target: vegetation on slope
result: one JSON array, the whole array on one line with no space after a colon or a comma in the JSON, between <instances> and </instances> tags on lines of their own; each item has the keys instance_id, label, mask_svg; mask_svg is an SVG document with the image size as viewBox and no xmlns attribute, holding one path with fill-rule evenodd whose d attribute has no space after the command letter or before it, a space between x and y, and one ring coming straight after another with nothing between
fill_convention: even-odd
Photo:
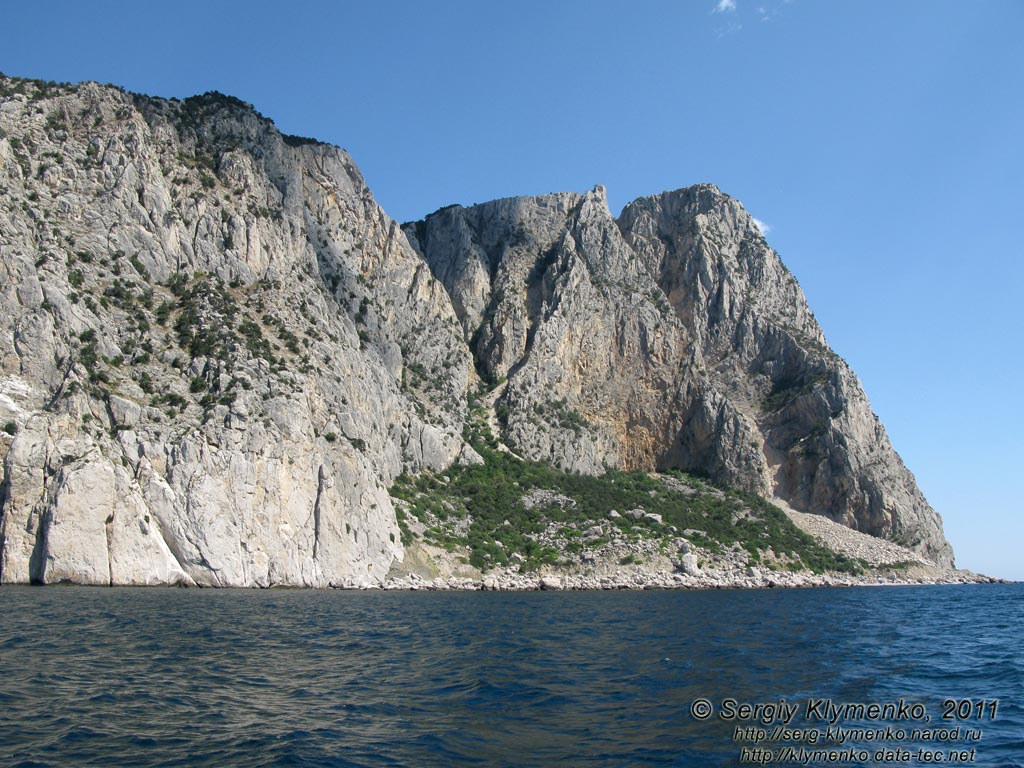
<instances>
[{"instance_id":1,"label":"vegetation on slope","mask_svg":"<svg viewBox=\"0 0 1024 768\"><path fill-rule=\"evenodd\" d=\"M534 570L543 565L568 565L585 555L596 556L612 540L653 543L655 551L673 558L688 541L710 554L743 550L750 565L770 559L774 566L797 570L859 572L864 565L825 549L798 528L780 510L759 497L736 490L716 487L705 481L676 471L659 474L610 470L598 477L570 473L501 451L487 429L480 405L472 403L467 438L485 461L481 466L452 466L443 473L400 476L392 487L405 543L413 541L409 515L424 525L423 540L452 549L465 548L471 564L482 570L519 563L521 570Z\"/></svg>"}]
</instances>

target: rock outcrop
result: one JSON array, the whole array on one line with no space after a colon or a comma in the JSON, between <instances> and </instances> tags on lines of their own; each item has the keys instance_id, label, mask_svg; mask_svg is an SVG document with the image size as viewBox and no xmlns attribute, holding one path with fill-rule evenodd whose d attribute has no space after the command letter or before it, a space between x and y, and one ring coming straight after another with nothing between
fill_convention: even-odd
<instances>
[{"instance_id":1,"label":"rock outcrop","mask_svg":"<svg viewBox=\"0 0 1024 768\"><path fill-rule=\"evenodd\" d=\"M496 406L512 448L527 457L590 474L608 467L648 470L678 468L786 501L799 510L821 514L859 531L899 542L948 567L953 556L939 521L888 440L853 372L829 347L796 282L739 203L708 184L636 200L613 219L600 186L586 195L563 194L501 200L468 208L450 207L404 228L448 290L482 377L508 382Z\"/></svg>"},{"instance_id":2,"label":"rock outcrop","mask_svg":"<svg viewBox=\"0 0 1024 768\"><path fill-rule=\"evenodd\" d=\"M378 207L350 157L340 148L283 134L248 105L216 93L179 101L144 97L92 83L68 86L0 77L0 575L2 583L183 584L230 586L378 584L405 553L389 488L397 475L481 460L464 439L468 396L489 381L504 443L521 455L578 471L682 468L907 545L944 566L953 561L939 522L887 440L853 373L828 348L798 286L737 202L707 185L635 201L615 220L602 191L501 200L470 208L452 207L401 228Z\"/></svg>"},{"instance_id":3,"label":"rock outcrop","mask_svg":"<svg viewBox=\"0 0 1024 768\"><path fill-rule=\"evenodd\" d=\"M462 422L472 366L447 294L393 222L377 205L347 153L334 147L282 135L249 106L215 93L179 102L139 97L94 84L63 88L3 79L0 112L0 304L0 415L11 434L3 435L2 581L232 585L322 585L381 580L402 549L387 487L398 472L447 466L463 451Z\"/></svg>"}]
</instances>

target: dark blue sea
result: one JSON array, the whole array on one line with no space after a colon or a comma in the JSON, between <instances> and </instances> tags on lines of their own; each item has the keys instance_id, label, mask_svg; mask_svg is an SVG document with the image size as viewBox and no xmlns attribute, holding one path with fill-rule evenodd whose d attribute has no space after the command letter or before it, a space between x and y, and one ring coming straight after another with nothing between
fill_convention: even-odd
<instances>
[{"instance_id":1,"label":"dark blue sea","mask_svg":"<svg viewBox=\"0 0 1024 768\"><path fill-rule=\"evenodd\" d=\"M462 593L59 588L0 588L0 766L181 766L218 768L272 766L449 766L1024 765L1024 585L742 591Z\"/></svg>"}]
</instances>

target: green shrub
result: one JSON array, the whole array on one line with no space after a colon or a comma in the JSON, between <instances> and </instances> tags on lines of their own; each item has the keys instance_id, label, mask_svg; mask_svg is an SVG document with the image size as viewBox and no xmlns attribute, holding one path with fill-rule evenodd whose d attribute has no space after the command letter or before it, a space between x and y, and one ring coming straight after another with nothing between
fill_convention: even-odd
<instances>
[{"instance_id":1,"label":"green shrub","mask_svg":"<svg viewBox=\"0 0 1024 768\"><path fill-rule=\"evenodd\" d=\"M157 309L155 315L156 320L163 326L166 326L171 313L175 306L169 301L163 301Z\"/></svg>"},{"instance_id":2,"label":"green shrub","mask_svg":"<svg viewBox=\"0 0 1024 768\"><path fill-rule=\"evenodd\" d=\"M142 277L147 280L149 279L149 272L139 259L138 256L133 254L130 258L130 262L138 274Z\"/></svg>"},{"instance_id":3,"label":"green shrub","mask_svg":"<svg viewBox=\"0 0 1024 768\"><path fill-rule=\"evenodd\" d=\"M689 495L672 489L661 480L645 473L611 470L597 477L568 473L537 462L524 461L480 444L474 445L486 463L468 467L454 466L446 470L447 482L427 473L414 477L400 476L390 490L391 495L410 504L410 512L419 519L469 518L470 524L464 544L470 551L470 563L483 570L508 563L513 551L525 558L524 571L555 562L559 553L532 540L552 523L587 523L608 519L609 511L639 508L662 516L664 526L623 516L612 521L624 533L652 538L668 536L667 527L704 531L703 535L692 535L693 542L716 552L737 543L753 555L770 546L777 555L788 555L813 571L859 571L861 564L830 552L794 526L782 511L756 496L732 490L715 489L702 481L676 472L669 473L698 491ZM549 490L575 500L576 505L525 508L520 501L531 489ZM442 544L446 535L443 531L431 534L432 539ZM599 547L603 539L590 543Z\"/></svg>"}]
</instances>

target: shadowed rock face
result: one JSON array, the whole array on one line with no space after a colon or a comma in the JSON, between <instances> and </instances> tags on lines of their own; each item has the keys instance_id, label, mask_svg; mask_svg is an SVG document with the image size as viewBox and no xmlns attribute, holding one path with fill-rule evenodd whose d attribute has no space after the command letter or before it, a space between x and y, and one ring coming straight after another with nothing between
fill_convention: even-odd
<instances>
[{"instance_id":1,"label":"shadowed rock face","mask_svg":"<svg viewBox=\"0 0 1024 768\"><path fill-rule=\"evenodd\" d=\"M335 147L283 135L249 106L216 93L179 102L147 98L92 84L58 87L0 77L0 426L0 581L118 584L309 585L379 582L403 551L388 488L397 474L479 459L462 441L467 395L480 378L503 385L495 408L507 443L524 455L583 472L678 467L782 499L869 533L901 541L945 565L952 561L939 521L894 452L852 372L828 347L796 284L737 202L706 185L638 200L613 219L600 188L585 195L565 193L448 208L401 229L377 206L348 154Z\"/></svg>"}]
</instances>

